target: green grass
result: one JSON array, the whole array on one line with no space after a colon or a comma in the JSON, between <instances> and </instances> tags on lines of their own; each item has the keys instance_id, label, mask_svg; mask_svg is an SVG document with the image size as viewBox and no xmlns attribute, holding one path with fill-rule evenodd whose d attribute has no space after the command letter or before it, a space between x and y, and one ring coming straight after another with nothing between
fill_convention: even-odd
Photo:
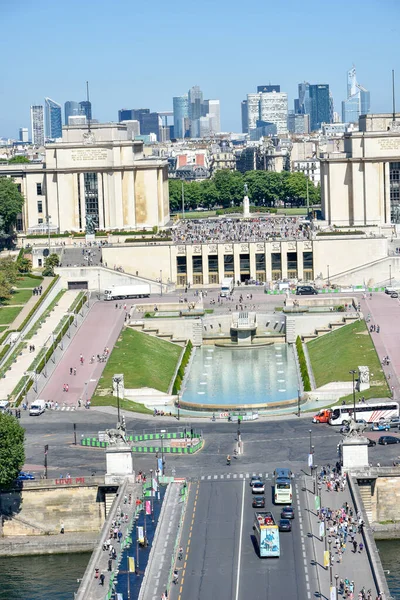
<instances>
[{"instance_id":1,"label":"green grass","mask_svg":"<svg viewBox=\"0 0 400 600\"><path fill-rule=\"evenodd\" d=\"M17 281L14 285L14 287L19 288L34 288L40 286L40 285L43 280L43 278L33 278L29 276L26 276L22 278L17 280Z\"/></svg>"},{"instance_id":2,"label":"green grass","mask_svg":"<svg viewBox=\"0 0 400 600\"><path fill-rule=\"evenodd\" d=\"M31 297L32 297L32 290L30 289L24 290L26 289L24 289L13 292L10 298L10 299L7 300L5 304L9 306L26 304Z\"/></svg>"},{"instance_id":3,"label":"green grass","mask_svg":"<svg viewBox=\"0 0 400 600\"><path fill-rule=\"evenodd\" d=\"M1 325L3 326L0 326L0 333L1 333L7 329L9 328L5 325Z\"/></svg>"},{"instance_id":4,"label":"green grass","mask_svg":"<svg viewBox=\"0 0 400 600\"><path fill-rule=\"evenodd\" d=\"M301 207L297 208L279 208L277 212L277 214L285 214L289 216L292 215L306 215L307 211L306 207Z\"/></svg>"},{"instance_id":5,"label":"green grass","mask_svg":"<svg viewBox=\"0 0 400 600\"><path fill-rule=\"evenodd\" d=\"M195 219L206 218L215 217L216 215L216 210L211 210L209 211L185 211L184 215L184 217L182 212L178 213L175 215L181 219L183 218L188 219ZM242 209L238 208L238 212Z\"/></svg>"},{"instance_id":6,"label":"green grass","mask_svg":"<svg viewBox=\"0 0 400 600\"><path fill-rule=\"evenodd\" d=\"M41 327L54 308L58 303L61 298L66 291L67 290L61 290L47 308L42 315L36 322L26 335L24 339L31 339L35 334Z\"/></svg>"},{"instance_id":7,"label":"green grass","mask_svg":"<svg viewBox=\"0 0 400 600\"><path fill-rule=\"evenodd\" d=\"M10 306L12 307L0 307L0 325L4 325L12 323L22 309L22 307Z\"/></svg>"},{"instance_id":8,"label":"green grass","mask_svg":"<svg viewBox=\"0 0 400 600\"><path fill-rule=\"evenodd\" d=\"M364 321L357 321L331 333L307 343L308 350L317 387L321 386L327 383L337 381L352 381L352 376L349 371L360 366L369 366L371 388L357 396L370 397L385 397L389 395L389 389L376 351Z\"/></svg>"},{"instance_id":9,"label":"green grass","mask_svg":"<svg viewBox=\"0 0 400 600\"><path fill-rule=\"evenodd\" d=\"M142 404L127 400L122 399L120 402L120 409L127 410L139 413L147 414L151 414L154 412L147 408ZM91 399L91 406L110 406L117 407L117 400L113 395L99 396L94 395Z\"/></svg>"},{"instance_id":10,"label":"green grass","mask_svg":"<svg viewBox=\"0 0 400 600\"><path fill-rule=\"evenodd\" d=\"M124 373L124 384L126 388L132 388L151 387L163 392L167 392L181 353L182 348L169 342L127 328L123 331L116 344L107 363L97 389L97 395L102 395L98 390L103 390L107 393L111 391L113 374Z\"/></svg>"},{"instance_id":11,"label":"green grass","mask_svg":"<svg viewBox=\"0 0 400 600\"><path fill-rule=\"evenodd\" d=\"M0 378L3 378L4 376L13 364L17 359L20 354L24 349L27 345L25 342L20 342L13 350L0 370Z\"/></svg>"}]
</instances>

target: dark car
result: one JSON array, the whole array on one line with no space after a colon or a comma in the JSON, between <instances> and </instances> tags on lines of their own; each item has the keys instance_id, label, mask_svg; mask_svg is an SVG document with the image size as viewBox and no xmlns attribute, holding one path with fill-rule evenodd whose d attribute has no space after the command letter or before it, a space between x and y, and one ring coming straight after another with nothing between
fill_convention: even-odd
<instances>
[{"instance_id":1,"label":"dark car","mask_svg":"<svg viewBox=\"0 0 400 600\"><path fill-rule=\"evenodd\" d=\"M372 447L376 446L376 441L371 439L368 439L368 447Z\"/></svg>"},{"instance_id":2,"label":"dark car","mask_svg":"<svg viewBox=\"0 0 400 600\"><path fill-rule=\"evenodd\" d=\"M392 292L390 295L391 298L399 298L399 296L398 292Z\"/></svg>"},{"instance_id":3,"label":"dark car","mask_svg":"<svg viewBox=\"0 0 400 600\"><path fill-rule=\"evenodd\" d=\"M381 436L378 441L378 444L385 445L391 444L395 444L400 443L400 438L397 438L393 436Z\"/></svg>"},{"instance_id":4,"label":"dark car","mask_svg":"<svg viewBox=\"0 0 400 600\"><path fill-rule=\"evenodd\" d=\"M281 518L284 519L294 519L294 510L291 506L287 506L283 508L281 512Z\"/></svg>"},{"instance_id":5,"label":"dark car","mask_svg":"<svg viewBox=\"0 0 400 600\"><path fill-rule=\"evenodd\" d=\"M252 501L252 507L255 508L264 508L265 506L265 497L263 496L255 496Z\"/></svg>"},{"instance_id":6,"label":"dark car","mask_svg":"<svg viewBox=\"0 0 400 600\"><path fill-rule=\"evenodd\" d=\"M35 480L35 476L28 472L21 471L18 476L17 481Z\"/></svg>"},{"instance_id":7,"label":"dark car","mask_svg":"<svg viewBox=\"0 0 400 600\"><path fill-rule=\"evenodd\" d=\"M297 286L296 291L296 295L316 295L319 293L316 289L309 285L300 285L302 286Z\"/></svg>"},{"instance_id":8,"label":"dark car","mask_svg":"<svg viewBox=\"0 0 400 600\"><path fill-rule=\"evenodd\" d=\"M279 531L281 532L285 532L289 531L290 532L292 528L290 520L286 518L282 518L279 522Z\"/></svg>"}]
</instances>

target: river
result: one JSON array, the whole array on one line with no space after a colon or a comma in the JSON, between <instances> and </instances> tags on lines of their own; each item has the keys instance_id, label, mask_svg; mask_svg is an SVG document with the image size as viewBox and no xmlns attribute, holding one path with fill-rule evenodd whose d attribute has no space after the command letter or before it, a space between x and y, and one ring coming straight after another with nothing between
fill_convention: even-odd
<instances>
[{"instance_id":1,"label":"river","mask_svg":"<svg viewBox=\"0 0 400 600\"><path fill-rule=\"evenodd\" d=\"M80 554L35 556L24 557L0 558L0 600L73 600L74 594L77 590L79 585L77 579L82 577L90 557L88 553ZM393 541L381 541L377 542L384 570L390 570L390 574L386 574L391 594L395 600L400 600L400 574L398 566L400 559L400 540Z\"/></svg>"}]
</instances>

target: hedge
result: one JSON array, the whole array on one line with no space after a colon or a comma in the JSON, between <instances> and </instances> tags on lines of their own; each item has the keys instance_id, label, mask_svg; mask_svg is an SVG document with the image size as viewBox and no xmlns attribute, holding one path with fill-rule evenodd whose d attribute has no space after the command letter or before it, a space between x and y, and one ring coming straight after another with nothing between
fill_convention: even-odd
<instances>
[{"instance_id":1,"label":"hedge","mask_svg":"<svg viewBox=\"0 0 400 600\"><path fill-rule=\"evenodd\" d=\"M16 330L12 330L8 329L9 330L6 330L0 338L0 345L2 345L5 341L9 334L12 333L16 332Z\"/></svg>"},{"instance_id":2,"label":"hedge","mask_svg":"<svg viewBox=\"0 0 400 600\"><path fill-rule=\"evenodd\" d=\"M109 235L115 236L138 235L154 235L154 231L152 229L148 230L144 230L126 231L120 230L122 231L96 231L95 236L98 237L105 237Z\"/></svg>"},{"instance_id":3,"label":"hedge","mask_svg":"<svg viewBox=\"0 0 400 600\"><path fill-rule=\"evenodd\" d=\"M8 344L4 346L0 352L0 362L2 361L4 357L7 353L10 347L10 344Z\"/></svg>"},{"instance_id":4,"label":"hedge","mask_svg":"<svg viewBox=\"0 0 400 600\"><path fill-rule=\"evenodd\" d=\"M273 214L277 213L278 208L259 206L250 206L250 213L269 213ZM222 209L218 209L216 212L216 215L219 216L226 214L240 214L242 217L242 209L239 205L238 207L234 207Z\"/></svg>"},{"instance_id":5,"label":"hedge","mask_svg":"<svg viewBox=\"0 0 400 600\"><path fill-rule=\"evenodd\" d=\"M27 316L18 328L17 331L22 332L25 327L31 318L37 310L46 297L50 292L59 278L58 274L51 282L47 289L46 289L42 295L28 314Z\"/></svg>"},{"instance_id":6,"label":"hedge","mask_svg":"<svg viewBox=\"0 0 400 600\"><path fill-rule=\"evenodd\" d=\"M179 393L185 373L185 369L189 361L193 345L190 339L186 345L186 347L182 359L181 363L178 369L176 377L174 382L173 387L172 393L175 395Z\"/></svg>"},{"instance_id":7,"label":"hedge","mask_svg":"<svg viewBox=\"0 0 400 600\"><path fill-rule=\"evenodd\" d=\"M129 238L125 239L125 243L129 243L152 242L167 242L172 241L172 237L161 237L159 238L149 238L141 239Z\"/></svg>"},{"instance_id":8,"label":"hedge","mask_svg":"<svg viewBox=\"0 0 400 600\"><path fill-rule=\"evenodd\" d=\"M319 232L315 235L320 236L338 236L345 235L343 236L360 235L366 235L365 232L357 230L353 230L355 231L335 231L323 232Z\"/></svg>"},{"instance_id":9,"label":"hedge","mask_svg":"<svg viewBox=\"0 0 400 600\"><path fill-rule=\"evenodd\" d=\"M80 311L83 305L83 304L87 302L87 295L85 294L80 297L78 295L78 297L72 305L70 311L68 312L72 312L76 314Z\"/></svg>"},{"instance_id":10,"label":"hedge","mask_svg":"<svg viewBox=\"0 0 400 600\"><path fill-rule=\"evenodd\" d=\"M311 385L308 370L307 364L300 336L297 336L296 342L296 346L299 362L301 375L303 382L304 391L311 391Z\"/></svg>"}]
</instances>

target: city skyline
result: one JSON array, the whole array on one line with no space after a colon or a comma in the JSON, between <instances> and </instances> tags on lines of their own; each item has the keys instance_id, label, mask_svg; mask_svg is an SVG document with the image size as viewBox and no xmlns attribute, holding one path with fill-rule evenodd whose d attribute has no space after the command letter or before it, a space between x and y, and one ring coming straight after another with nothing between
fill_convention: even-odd
<instances>
[{"instance_id":1,"label":"city skyline","mask_svg":"<svg viewBox=\"0 0 400 600\"><path fill-rule=\"evenodd\" d=\"M112 7L100 7L91 0L84 4L71 0L67 14L60 5L50 4L49 0L41 0L33 6L25 2L23 12L10 3L2 7L3 33L1 42L4 54L13 44L13 32L18 28L20 42L12 52L20 67L17 73L10 63L5 65L3 76L5 90L0 99L0 136L18 137L19 128L29 126L29 106L43 104L43 97L52 97L58 102L85 97L85 83L88 78L96 118L100 121L116 121L118 109L124 106L148 106L153 111L172 110L172 99L197 84L206 92L208 98L218 98L221 104L221 131L241 131L240 102L259 85L280 85L281 91L288 94L288 104L291 108L297 95L297 84L302 81L328 83L333 96L335 112L341 113L341 102L347 98L347 72L355 63L358 79L371 93L371 112L391 112L391 68L400 73L399 41L394 28L400 8L393 0L371 1L366 12L364 2L345 3L340 0L335 6L336 13L357 24L358 35L348 35L344 43L339 41L337 25L328 7L314 0L310 0L306 15L301 7L291 0L284 7L274 6L274 21L285 24L284 44L280 28L268 30L268 46L279 48L276 60L267 62L262 58L265 39L262 25L272 9L262 5L249 15L248 24L243 21L239 3L221 0L216 7L206 0L201 11L188 23L182 11L183 3L178 0L163 18L163 28L153 30L150 43L148 27L137 28L133 39L128 20L114 29L109 27L115 10L122 12L131 8L127 1L120 0ZM197 38L201 39L206 27L208 35L218 37L220 48L237 43L240 47L233 60L223 60L212 45L202 44L202 60L193 62L193 53L181 51L186 45L188 50ZM35 52L46 56L40 78L29 62L27 41L33 26L36 32ZM155 5L140 7L140 21L145 24L153 22L154 9L162 4L156 0ZM57 45L50 49L46 31L52 19L58 21ZM127 78L124 62L117 59L123 56L136 56L134 77ZM96 29L96 36L87 36L87 21ZM178 57L178 61L173 64L159 58L166 55ZM179 65L172 78L169 64ZM206 15L213 6L213 18L211 22ZM166 35L173 30L179 31L179 36ZM102 42L105 35L109 41L106 49ZM304 34L305 22L312 35ZM81 19L74 18L76 8Z\"/></svg>"}]
</instances>

